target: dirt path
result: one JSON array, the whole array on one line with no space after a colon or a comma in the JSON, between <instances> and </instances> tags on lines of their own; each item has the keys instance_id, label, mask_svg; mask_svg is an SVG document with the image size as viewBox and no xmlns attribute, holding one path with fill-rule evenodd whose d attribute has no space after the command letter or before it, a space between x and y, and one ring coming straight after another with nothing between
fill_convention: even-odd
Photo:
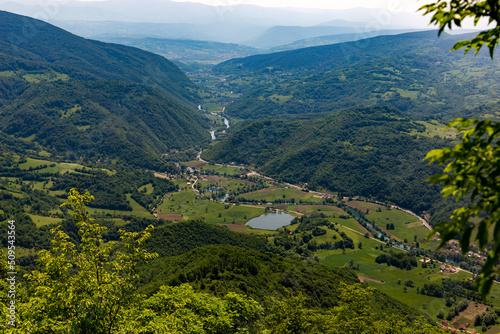
<instances>
[{"instance_id":1,"label":"dirt path","mask_svg":"<svg viewBox=\"0 0 500 334\"><path fill-rule=\"evenodd\" d=\"M383 284L385 283L379 280L375 279L365 276L359 275L358 274L358 279L362 282L369 281L377 283Z\"/></svg>"},{"instance_id":2,"label":"dirt path","mask_svg":"<svg viewBox=\"0 0 500 334\"><path fill-rule=\"evenodd\" d=\"M197 191L195 188L196 183L199 181L199 180L197 176L195 176L196 180L195 181L191 186L191 187L194 192L198 192Z\"/></svg>"}]
</instances>

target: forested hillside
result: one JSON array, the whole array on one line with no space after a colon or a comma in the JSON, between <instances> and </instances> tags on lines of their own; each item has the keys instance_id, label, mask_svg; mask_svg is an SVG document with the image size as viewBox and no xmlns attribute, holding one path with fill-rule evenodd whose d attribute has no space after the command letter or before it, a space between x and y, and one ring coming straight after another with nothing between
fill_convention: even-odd
<instances>
[{"instance_id":1,"label":"forested hillside","mask_svg":"<svg viewBox=\"0 0 500 334\"><path fill-rule=\"evenodd\" d=\"M455 111L497 101L500 97L498 76L500 64L496 58L493 62L486 52L480 52L477 57L449 52L454 43L468 36L443 36L438 39L435 31L382 36L354 42L315 47L231 60L215 67L215 71L228 80L220 86L243 95L225 108L227 114L238 118L294 117L300 116L317 117L317 113L331 113L344 108L390 105L402 111L409 117L421 119L442 119Z\"/></svg>"},{"instance_id":2,"label":"forested hillside","mask_svg":"<svg viewBox=\"0 0 500 334\"><path fill-rule=\"evenodd\" d=\"M404 117L400 111L390 108L373 108L345 110L333 115L316 120L306 121L290 121L268 120L258 121L240 130L213 146L201 156L206 159L227 163L251 164L264 174L284 181L296 183L308 183L310 189L323 188L341 193L346 196L365 196L390 201L419 212L438 206L441 196L438 189L429 186L424 180L438 171L435 167L429 166L422 160L431 148L447 146L451 141L437 137L431 138L425 136L425 127Z\"/></svg>"},{"instance_id":3,"label":"forested hillside","mask_svg":"<svg viewBox=\"0 0 500 334\"><path fill-rule=\"evenodd\" d=\"M3 142L13 149L20 144L13 143L20 139L32 145L34 150L47 152L55 157L72 160L84 157L96 159L117 159L134 166L159 170L166 169L160 155L175 149L181 149L202 144L209 139L206 120L195 107L194 102L198 102L197 89L178 67L164 58L138 49L86 40L40 21L0 11L0 107L0 131L10 136L12 140ZM30 28L30 34L25 33Z\"/></svg>"},{"instance_id":4,"label":"forested hillside","mask_svg":"<svg viewBox=\"0 0 500 334\"><path fill-rule=\"evenodd\" d=\"M289 259L270 254L263 254L253 250L232 246L222 245L201 247L177 257L168 257L155 259L141 274L141 281L144 291L149 293L156 292L160 285L167 283L175 286L186 282L196 287L199 291L211 292L217 296L223 296L231 291L241 293L261 302L270 296L283 297L291 293L301 293L306 297L305 304L308 308L318 308L329 309L339 304L339 288L342 282L350 285L360 282L351 270L343 268L334 268L312 263L307 263ZM378 320L386 316L395 315L404 317L417 314L414 310L381 293L375 293L372 299L368 301L373 310L373 320Z\"/></svg>"},{"instance_id":5,"label":"forested hillside","mask_svg":"<svg viewBox=\"0 0 500 334\"><path fill-rule=\"evenodd\" d=\"M161 56L134 48L116 44L103 43L82 38L42 21L6 12L0 10L0 31L1 71L36 69L40 67L58 66L66 68L65 73L76 70L80 73L91 74L94 79L127 81L151 86L159 90L169 98L184 102L197 102L198 98L196 88L192 83L178 67ZM32 68L23 68L19 61L30 64Z\"/></svg>"}]
</instances>

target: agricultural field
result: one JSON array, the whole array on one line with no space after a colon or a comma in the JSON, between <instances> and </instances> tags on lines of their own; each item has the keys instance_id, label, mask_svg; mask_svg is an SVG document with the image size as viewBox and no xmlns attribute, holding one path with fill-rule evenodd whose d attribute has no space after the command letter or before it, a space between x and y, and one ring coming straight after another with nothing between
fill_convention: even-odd
<instances>
[{"instance_id":1,"label":"agricultural field","mask_svg":"<svg viewBox=\"0 0 500 334\"><path fill-rule=\"evenodd\" d=\"M63 219L59 218L48 217L37 215L29 214L29 215L34 223L35 223L37 227L39 227L52 224L57 224L61 223Z\"/></svg>"},{"instance_id":2,"label":"agricultural field","mask_svg":"<svg viewBox=\"0 0 500 334\"><path fill-rule=\"evenodd\" d=\"M207 103L203 105L202 108L209 112L219 113L222 112L223 107L222 106L221 104L217 103Z\"/></svg>"},{"instance_id":3,"label":"agricultural field","mask_svg":"<svg viewBox=\"0 0 500 334\"><path fill-rule=\"evenodd\" d=\"M323 199L319 196L309 192L305 192L296 188L292 187L279 187L275 186L273 187L269 187L255 192L243 194L242 197L251 200L255 200L263 202L273 202L277 200L283 201L285 202L289 201L292 203L300 203L304 202L309 203L322 203Z\"/></svg>"},{"instance_id":4,"label":"agricultural field","mask_svg":"<svg viewBox=\"0 0 500 334\"><path fill-rule=\"evenodd\" d=\"M417 288L421 288L424 284L435 283L440 283L443 279L450 278L461 280L470 280L473 274L463 271L454 274L443 272L439 269L440 263L436 262L426 268L421 268L421 261L419 261L419 267L411 270L405 270L384 264L379 264L375 262L375 258L383 252L388 252L387 247L382 251L378 250L373 246L374 240L364 240L362 249L350 250L346 250L345 254L340 253L334 254L328 254L320 253L321 263L332 266L343 266L349 263L352 259L355 266L359 265L359 269L357 273L359 276L371 278L373 280L365 280L365 283L370 285L389 295L434 317L435 317L441 308L445 314L452 308L446 306L445 299L427 296L417 293ZM494 289L489 301L498 307L500 304L500 289L497 284ZM405 287L404 281L410 280L414 283L414 287ZM400 251L393 248L391 250L396 252Z\"/></svg>"},{"instance_id":5,"label":"agricultural field","mask_svg":"<svg viewBox=\"0 0 500 334\"><path fill-rule=\"evenodd\" d=\"M239 167L227 166L215 165L211 165L207 164L200 167L201 172L202 171L211 171L219 174L220 175L240 175L245 173L243 169Z\"/></svg>"},{"instance_id":6,"label":"agricultural field","mask_svg":"<svg viewBox=\"0 0 500 334\"><path fill-rule=\"evenodd\" d=\"M73 172L77 169L83 169L87 168L79 164L71 163L58 163L50 161L28 158L26 162L19 165L19 168L23 170L37 169L39 172L46 173L55 173L59 172L60 173ZM116 173L115 171L111 171L106 169L100 169L104 171L109 175L112 175Z\"/></svg>"},{"instance_id":7,"label":"agricultural field","mask_svg":"<svg viewBox=\"0 0 500 334\"><path fill-rule=\"evenodd\" d=\"M27 158L27 162L20 164L18 168L26 170L33 169L37 169L39 168L40 172L53 173L59 172L64 173L68 171L73 171L79 168L85 168L82 166L77 164L63 163L55 163L50 161ZM46 166L48 167L41 168L41 167Z\"/></svg>"},{"instance_id":8,"label":"agricultural field","mask_svg":"<svg viewBox=\"0 0 500 334\"><path fill-rule=\"evenodd\" d=\"M397 240L401 242L407 241L407 243L414 244L418 241L423 247L429 247L433 244L425 244L426 236L429 231L425 226L423 226L419 219L405 212L394 208L390 208L373 203L358 201L347 202L347 205L362 211L365 215L365 218L374 223L385 232Z\"/></svg>"},{"instance_id":9,"label":"agricultural field","mask_svg":"<svg viewBox=\"0 0 500 334\"><path fill-rule=\"evenodd\" d=\"M449 139L453 139L457 138L457 132L455 128L447 129L443 129L447 126L444 124L442 124L434 120L430 121L419 121L415 122L425 126L426 128L425 132L422 133L415 130L412 130L411 134L414 135L427 137L432 138L436 136Z\"/></svg>"}]
</instances>

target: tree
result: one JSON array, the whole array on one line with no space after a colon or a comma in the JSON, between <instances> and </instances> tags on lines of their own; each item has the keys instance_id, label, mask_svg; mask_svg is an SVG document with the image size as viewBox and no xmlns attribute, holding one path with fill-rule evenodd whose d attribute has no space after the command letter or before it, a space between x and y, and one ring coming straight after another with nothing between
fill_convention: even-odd
<instances>
[{"instance_id":1,"label":"tree","mask_svg":"<svg viewBox=\"0 0 500 334\"><path fill-rule=\"evenodd\" d=\"M137 270L140 264L154 258L157 254L148 252L141 247L150 235L151 225L140 233L121 231L121 243L103 243L102 234L106 228L93 223L86 213L86 204L94 199L89 193L82 194L71 188L66 206L72 207L74 220L79 229L80 243L76 245L69 241L69 236L58 227L51 230L54 235L52 251L45 250L38 253L41 270L32 272L28 277L28 289L20 291L18 311L18 320L15 327L5 329L5 320L0 325L0 332L5 333L35 333L73 334L88 333L102 334L127 333L133 334L146 333L173 333L228 334L262 332L257 328L261 325L262 307L254 300L231 292L221 298L195 292L192 287L186 284L176 287L160 287L159 291L148 298L137 293ZM7 314L6 299L3 295L0 299L0 309L4 320ZM6 271L6 263L3 256L0 262L0 278Z\"/></svg>"},{"instance_id":2,"label":"tree","mask_svg":"<svg viewBox=\"0 0 500 334\"><path fill-rule=\"evenodd\" d=\"M71 189L68 198L69 203L64 203L63 206L69 206L73 211L73 218L79 229L81 242L78 246L69 241L69 236L58 227L51 230L54 235L52 251L43 250L38 253L41 271L35 271L28 275L30 300L20 311L23 328L38 328L38 332L63 332L68 330L73 333L114 333L128 307L133 304L139 296L133 293L136 289L134 282L137 278L137 269L140 264L156 257L157 253L149 253L141 247L150 235L151 226L141 233L120 231L123 248L116 251L111 259L114 242L104 243L102 235L106 228L93 223L86 213L86 205L94 199L89 193L80 194L77 190Z\"/></svg>"},{"instance_id":3,"label":"tree","mask_svg":"<svg viewBox=\"0 0 500 334\"><path fill-rule=\"evenodd\" d=\"M271 333L281 333L285 334L304 333L313 333L313 328L310 322L309 312L304 307L305 297L301 294L290 297L282 301L273 299L272 304L273 306L270 315L266 317L266 321L271 330Z\"/></svg>"},{"instance_id":4,"label":"tree","mask_svg":"<svg viewBox=\"0 0 500 334\"><path fill-rule=\"evenodd\" d=\"M482 322L482 318L480 314L476 314L475 318L474 319L474 326L479 327L477 326L481 326Z\"/></svg>"},{"instance_id":5,"label":"tree","mask_svg":"<svg viewBox=\"0 0 500 334\"><path fill-rule=\"evenodd\" d=\"M430 22L439 25L439 35L447 28L452 29L453 26L461 27L461 23L467 18L472 18L475 26L483 18L487 19L489 24L495 24L493 28L480 32L476 37L471 40L461 41L456 44L451 51L465 47L465 53L474 48L476 55L485 44L488 48L491 56L493 58L494 49L498 44L500 33L500 2L497 0L488 0L484 1L472 0L467 1L459 0L438 0L437 2L423 6L419 9L425 11L424 15L433 14Z\"/></svg>"},{"instance_id":6,"label":"tree","mask_svg":"<svg viewBox=\"0 0 500 334\"><path fill-rule=\"evenodd\" d=\"M450 221L437 223L428 236L428 240L438 232L441 236L441 247L454 238L460 237L460 246L464 254L469 251L473 231L477 230L476 238L482 250L492 241L493 246L487 257L476 283L483 297L489 295L495 276L495 268L500 260L500 152L497 142L500 137L500 125L489 121L459 118L449 123L448 128L456 127L458 132L463 132L462 142L452 148L433 150L425 158L442 166L446 165L444 172L433 176L429 179L434 185L443 184L442 193L444 197L452 195L456 197L457 204L461 199L469 198L471 204L454 210ZM484 17L493 27L480 33L473 40L457 42L452 51L465 47L465 53L474 48L476 55L484 44L489 48L490 55L493 59L494 49L498 44L500 32L500 0L476 1L450 0L448 1L439 0L420 8L425 11L424 15L432 14L431 22L439 25L439 33L454 26L460 27L464 19L473 17L475 25ZM482 217L478 223L470 222L470 217ZM490 237L490 229L494 234Z\"/></svg>"}]
</instances>

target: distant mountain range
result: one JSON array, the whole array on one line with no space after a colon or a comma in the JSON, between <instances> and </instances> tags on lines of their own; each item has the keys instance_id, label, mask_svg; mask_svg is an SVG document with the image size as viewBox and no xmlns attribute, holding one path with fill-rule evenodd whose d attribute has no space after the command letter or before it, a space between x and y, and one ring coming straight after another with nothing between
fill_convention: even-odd
<instances>
[{"instance_id":1,"label":"distant mountain range","mask_svg":"<svg viewBox=\"0 0 500 334\"><path fill-rule=\"evenodd\" d=\"M368 31L358 30L358 32L353 33L349 33L335 34L315 37L297 40L289 44L276 46L269 49L268 52L277 52L293 50L317 46L329 45L341 43L348 42L356 41L379 36L390 35L395 35L404 33L412 31L410 30L399 30L396 29L392 30L382 30Z\"/></svg>"},{"instance_id":2,"label":"distant mountain range","mask_svg":"<svg viewBox=\"0 0 500 334\"><path fill-rule=\"evenodd\" d=\"M264 49L268 49L282 45L286 45L299 40L316 37L338 34L352 34L359 30L354 27L332 26L314 26L310 27L292 26L273 26L267 30L257 38L246 43L252 46Z\"/></svg>"},{"instance_id":3,"label":"distant mountain range","mask_svg":"<svg viewBox=\"0 0 500 334\"><path fill-rule=\"evenodd\" d=\"M161 55L172 61L179 61L187 64L191 63L216 64L227 60L256 54L262 52L255 48L236 44L202 41L175 39L149 38L112 37L108 38L101 38L106 41L135 47Z\"/></svg>"},{"instance_id":4,"label":"distant mountain range","mask_svg":"<svg viewBox=\"0 0 500 334\"><path fill-rule=\"evenodd\" d=\"M199 99L197 88L176 65L160 56L130 47L87 40L41 21L1 11L0 16L0 104L2 108L0 115L0 131L23 141L28 141L50 154L71 159L87 157L119 159L126 163L142 167L161 169L164 163L159 156L173 149L178 149L199 144L209 140L205 118L194 108Z\"/></svg>"},{"instance_id":5,"label":"distant mountain range","mask_svg":"<svg viewBox=\"0 0 500 334\"><path fill-rule=\"evenodd\" d=\"M265 7L228 2L218 6L211 6L193 2L180 2L169 0L145 0L140 2L132 0L117 0L85 2L74 0L68 0L63 2L45 5L32 1L30 5L24 5L10 1L6 1L0 4L1 9L29 16L42 18L46 20L85 21L143 22L160 23L184 23L209 25L219 23L230 25L236 24L241 26L258 25L268 26L275 25L300 26L329 25L346 26L342 22L354 21L368 23L372 25L383 26L387 29L406 27L425 27L429 21L417 14L394 10L390 12L385 8L355 8L339 10L296 8Z\"/></svg>"},{"instance_id":6,"label":"distant mountain range","mask_svg":"<svg viewBox=\"0 0 500 334\"><path fill-rule=\"evenodd\" d=\"M0 3L0 9L45 20L57 26L83 37L97 39L104 37L154 37L158 38L199 40L241 44L265 49L290 43L296 40L340 33L351 33L381 30L425 28L429 21L419 15L395 11L388 13L386 8L355 8L344 10L307 9L303 8L273 8L229 3L219 6L210 6L197 3L169 1L149 0L139 2L130 0L90 1L69 0L45 5L36 4L24 5L12 2ZM277 33L274 27L290 27ZM281 41L280 36L286 37Z\"/></svg>"}]
</instances>

